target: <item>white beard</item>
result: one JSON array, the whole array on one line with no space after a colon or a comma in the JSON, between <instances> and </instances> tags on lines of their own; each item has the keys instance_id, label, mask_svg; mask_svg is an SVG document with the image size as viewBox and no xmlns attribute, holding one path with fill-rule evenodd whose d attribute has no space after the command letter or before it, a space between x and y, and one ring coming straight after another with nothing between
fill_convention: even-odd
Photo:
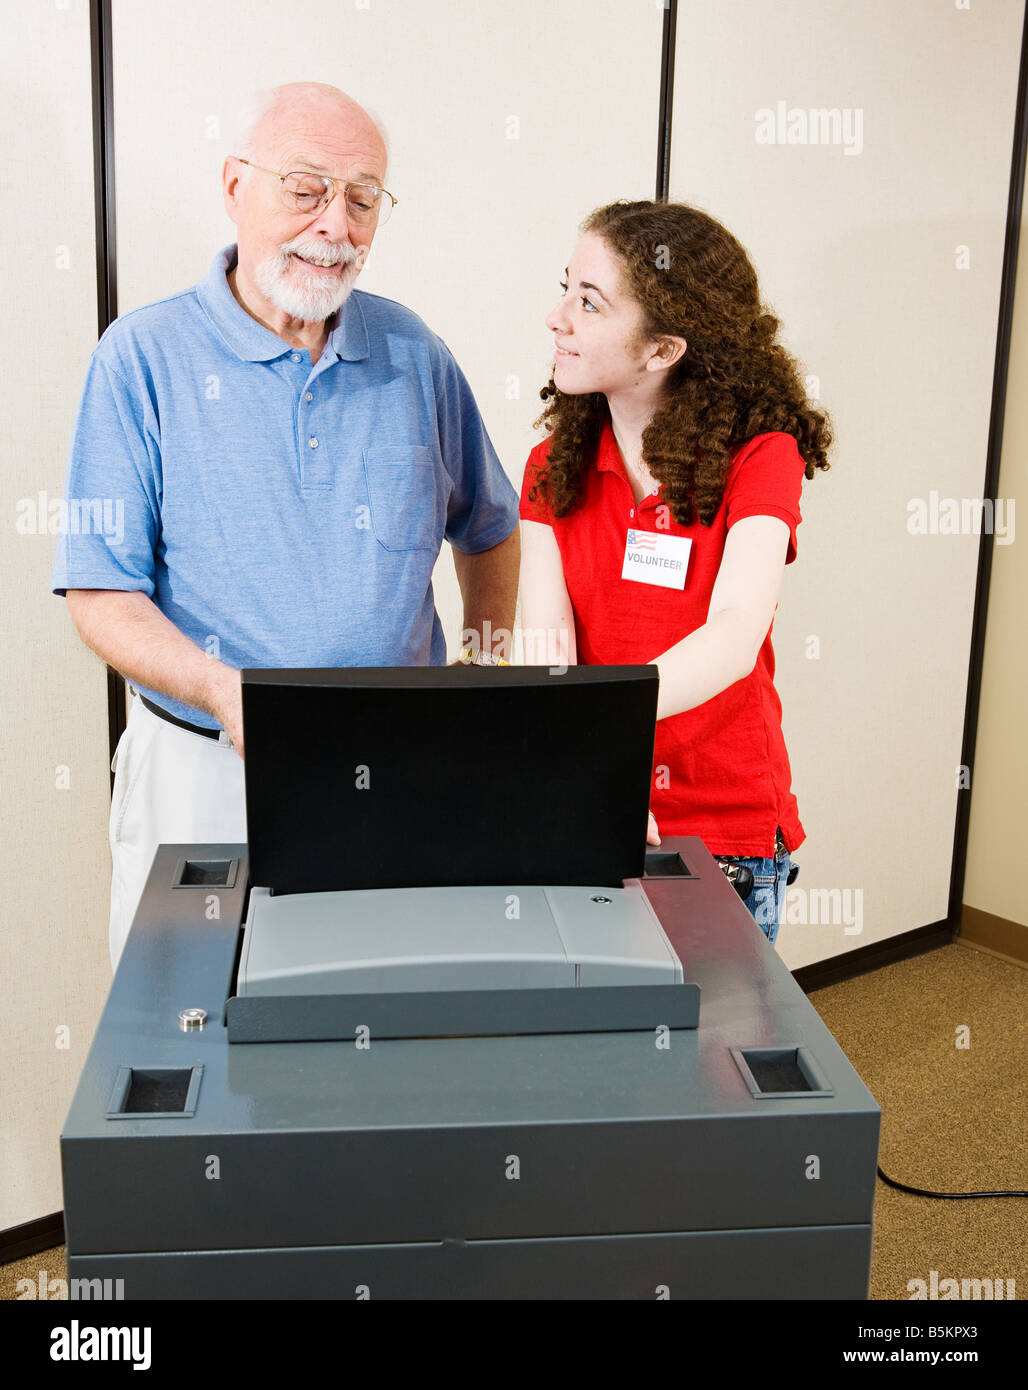
<instances>
[{"instance_id":1,"label":"white beard","mask_svg":"<svg viewBox=\"0 0 1028 1390\"><path fill-rule=\"evenodd\" d=\"M348 243L332 245L294 241L281 247L278 254L269 256L255 267L254 277L261 293L278 309L292 318L310 322L324 322L341 307L348 297L366 258L367 247L355 248ZM327 281L313 272L306 275L292 258L294 253L314 257L337 256L345 269L337 280Z\"/></svg>"}]
</instances>

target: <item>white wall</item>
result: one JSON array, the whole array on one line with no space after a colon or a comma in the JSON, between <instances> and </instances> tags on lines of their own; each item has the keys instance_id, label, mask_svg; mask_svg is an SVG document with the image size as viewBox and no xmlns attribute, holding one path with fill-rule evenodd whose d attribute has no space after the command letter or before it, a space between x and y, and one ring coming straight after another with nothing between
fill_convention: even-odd
<instances>
[{"instance_id":1,"label":"white wall","mask_svg":"<svg viewBox=\"0 0 1028 1390\"><path fill-rule=\"evenodd\" d=\"M359 285L411 306L447 342L469 379L504 467L519 488L527 454L540 437L531 428L550 369L552 335L543 327L582 220L593 207L620 197L652 197L656 163L662 12L651 0L481 0L440 6L419 0L375 0L367 5L300 0L281 5L193 0L115 0L114 11L119 303L121 312L192 284L205 275L216 250L234 240L234 228L221 207L220 176L239 112L257 89L297 80L326 81L348 92L384 122L392 153L387 185L400 202L379 232ZM437 604L453 658L459 649L461 606L449 548L445 546L434 578Z\"/></svg>"},{"instance_id":2,"label":"white wall","mask_svg":"<svg viewBox=\"0 0 1028 1390\"><path fill-rule=\"evenodd\" d=\"M62 602L48 592L56 537L48 532L49 501L63 497L67 446L88 357L97 337L88 0L70 0L66 8L52 3L5 7L2 45L6 269L2 390L4 423L0 473L3 518L0 692L3 732L0 808L3 831L3 920L0 943L3 1019L0 1106L0 1230L62 1209L58 1138L110 980L107 934L109 872L106 833L109 787L106 669L80 644Z\"/></svg>"},{"instance_id":3,"label":"white wall","mask_svg":"<svg viewBox=\"0 0 1028 1390\"><path fill-rule=\"evenodd\" d=\"M786 342L819 380L820 398L838 429L832 469L804 485L797 563L787 570L775 626L776 674L800 814L809 838L796 856L802 871L793 891L799 923L783 927L779 950L792 969L946 918L978 548L978 536L908 533L911 499L982 497L1023 7L1022 0L993 0L966 8L933 0L782 0L760 5L748 0L682 0L679 10L671 182L671 197L697 204L725 222L752 254L764 291L787 327ZM831 107L854 113L851 155L844 144L760 143L757 112ZM811 888L851 891L849 918L812 926ZM818 657L807 655L812 636L820 642Z\"/></svg>"}]
</instances>

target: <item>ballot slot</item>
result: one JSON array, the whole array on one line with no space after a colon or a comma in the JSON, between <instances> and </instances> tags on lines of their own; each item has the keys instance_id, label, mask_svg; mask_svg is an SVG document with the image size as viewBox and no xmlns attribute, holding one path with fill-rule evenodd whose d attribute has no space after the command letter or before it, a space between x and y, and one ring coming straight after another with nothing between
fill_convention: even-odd
<instances>
[{"instance_id":1,"label":"ballot slot","mask_svg":"<svg viewBox=\"0 0 1028 1390\"><path fill-rule=\"evenodd\" d=\"M185 857L178 860L172 881L172 888L222 887L231 888L235 886L239 862L238 858L226 859L193 859Z\"/></svg>"},{"instance_id":2,"label":"ballot slot","mask_svg":"<svg viewBox=\"0 0 1028 1390\"><path fill-rule=\"evenodd\" d=\"M731 1053L752 1095L758 1098L808 1097L831 1097L834 1092L809 1049L804 1046L787 1047L731 1049Z\"/></svg>"},{"instance_id":3,"label":"ballot slot","mask_svg":"<svg viewBox=\"0 0 1028 1390\"><path fill-rule=\"evenodd\" d=\"M679 852L647 852L645 856L645 878L682 877L694 878L698 876L686 865Z\"/></svg>"},{"instance_id":4,"label":"ballot slot","mask_svg":"<svg viewBox=\"0 0 1028 1390\"><path fill-rule=\"evenodd\" d=\"M121 1066L118 1071L107 1111L108 1119L172 1116L184 1117L194 1115L203 1067L198 1065L193 1067Z\"/></svg>"}]
</instances>

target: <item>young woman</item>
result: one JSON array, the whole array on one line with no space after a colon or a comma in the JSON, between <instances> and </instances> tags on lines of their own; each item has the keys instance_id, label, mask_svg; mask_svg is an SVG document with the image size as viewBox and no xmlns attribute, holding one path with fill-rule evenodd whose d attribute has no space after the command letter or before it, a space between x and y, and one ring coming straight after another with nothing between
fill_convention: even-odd
<instances>
[{"instance_id":1,"label":"young woman","mask_svg":"<svg viewBox=\"0 0 1028 1390\"><path fill-rule=\"evenodd\" d=\"M522 485L522 624L529 663L656 664L660 679L648 844L659 844L659 834L697 834L716 858L737 860L755 874L747 905L772 944L777 937L792 853L804 840L783 736L770 633L785 565L795 559L801 481L826 468L831 435L828 417L808 403L797 364L776 340L780 324L761 304L756 274L742 246L713 218L684 204L614 203L589 215L562 284L563 295L546 322L554 337L555 362L540 421L549 436L531 452Z\"/></svg>"}]
</instances>

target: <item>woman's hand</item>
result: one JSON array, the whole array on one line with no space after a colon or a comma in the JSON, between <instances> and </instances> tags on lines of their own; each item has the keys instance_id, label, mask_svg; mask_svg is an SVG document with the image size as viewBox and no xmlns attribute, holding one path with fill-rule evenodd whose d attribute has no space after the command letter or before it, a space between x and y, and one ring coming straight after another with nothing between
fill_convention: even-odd
<instances>
[{"instance_id":1,"label":"woman's hand","mask_svg":"<svg viewBox=\"0 0 1028 1390\"><path fill-rule=\"evenodd\" d=\"M651 811L648 817L648 826L646 842L649 845L659 846L660 840L657 824Z\"/></svg>"}]
</instances>

